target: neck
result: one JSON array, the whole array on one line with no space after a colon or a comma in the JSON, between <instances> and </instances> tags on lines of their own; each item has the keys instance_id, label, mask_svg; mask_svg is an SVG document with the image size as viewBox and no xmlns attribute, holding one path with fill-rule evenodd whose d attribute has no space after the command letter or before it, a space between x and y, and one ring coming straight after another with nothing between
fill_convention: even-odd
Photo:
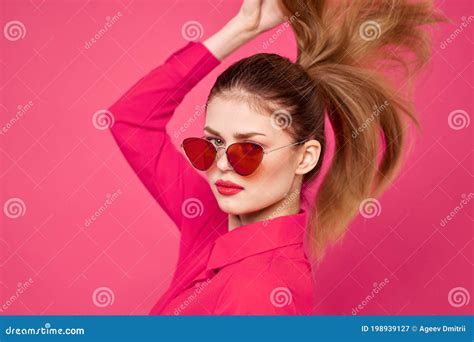
<instances>
[{"instance_id":1,"label":"neck","mask_svg":"<svg viewBox=\"0 0 474 342\"><path fill-rule=\"evenodd\" d=\"M284 196L281 200L269 206L257 211L249 213L238 215L229 214L229 231L230 231L243 225L251 224L257 222L282 216L297 214L300 212L300 194L299 190L288 194L288 196Z\"/></svg>"}]
</instances>

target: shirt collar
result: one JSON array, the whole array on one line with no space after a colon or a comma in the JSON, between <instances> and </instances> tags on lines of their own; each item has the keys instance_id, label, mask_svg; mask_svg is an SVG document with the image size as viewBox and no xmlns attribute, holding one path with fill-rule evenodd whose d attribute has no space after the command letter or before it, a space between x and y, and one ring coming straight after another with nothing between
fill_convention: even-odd
<instances>
[{"instance_id":1,"label":"shirt collar","mask_svg":"<svg viewBox=\"0 0 474 342\"><path fill-rule=\"evenodd\" d=\"M306 211L302 208L299 213L285 216L281 216L267 220L244 225L227 232L217 238L213 244L207 266L208 270L220 268L224 266L238 261L249 256L257 254L277 248L289 245L303 243L306 224Z\"/></svg>"}]
</instances>

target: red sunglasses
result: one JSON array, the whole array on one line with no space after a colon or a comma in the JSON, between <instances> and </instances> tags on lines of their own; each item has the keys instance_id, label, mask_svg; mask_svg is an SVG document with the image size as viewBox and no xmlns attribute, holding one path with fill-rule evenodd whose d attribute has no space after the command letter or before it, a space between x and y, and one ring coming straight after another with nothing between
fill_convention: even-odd
<instances>
[{"instance_id":1,"label":"red sunglasses","mask_svg":"<svg viewBox=\"0 0 474 342\"><path fill-rule=\"evenodd\" d=\"M208 140L204 138L191 137L183 140L181 145L189 162L197 169L203 171L211 167L215 160L219 149L224 149L229 163L237 174L247 176L253 173L261 163L263 155L280 149L286 147L297 145L306 142L308 139L269 150L265 151L261 145L251 142L239 142L231 144L226 149L223 145L218 147Z\"/></svg>"}]
</instances>

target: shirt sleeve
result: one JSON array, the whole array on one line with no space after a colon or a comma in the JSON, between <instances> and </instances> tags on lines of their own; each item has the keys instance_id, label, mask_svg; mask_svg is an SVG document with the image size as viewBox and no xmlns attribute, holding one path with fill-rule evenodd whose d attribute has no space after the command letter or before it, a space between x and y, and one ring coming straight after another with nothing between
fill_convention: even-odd
<instances>
[{"instance_id":1,"label":"shirt sleeve","mask_svg":"<svg viewBox=\"0 0 474 342\"><path fill-rule=\"evenodd\" d=\"M189 42L187 45L176 51L160 65L141 78L114 103L108 109L115 122L109 127L112 135L129 164L147 189L177 226L181 229L183 216L191 217L196 214L196 210L200 210L200 218L203 219L203 213L211 214L218 204L206 180L190 166L184 155L176 148L166 130L166 126L177 107L190 90L213 69L221 62L200 42Z\"/></svg>"}]
</instances>

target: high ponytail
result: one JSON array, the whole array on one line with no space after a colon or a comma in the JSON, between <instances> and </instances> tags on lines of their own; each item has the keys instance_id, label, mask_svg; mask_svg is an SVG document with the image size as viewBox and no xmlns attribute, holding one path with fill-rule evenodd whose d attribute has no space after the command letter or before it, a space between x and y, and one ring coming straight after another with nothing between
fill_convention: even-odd
<instances>
[{"instance_id":1,"label":"high ponytail","mask_svg":"<svg viewBox=\"0 0 474 342\"><path fill-rule=\"evenodd\" d=\"M219 75L208 97L208 103L216 96L234 96L240 100L246 100L258 111L270 114L285 113L292 116L284 121L292 123L285 129L295 142L307 139L314 139L320 142L321 150L318 162L312 170L303 176L302 182L307 185L319 174L325 155L325 114L329 118L335 134L335 154L327 173L321 183L314 205L311 209L308 233L309 256L316 261L321 261L327 246L341 238L352 220L365 200L379 196L395 176L400 165L405 147L407 120L419 126L409 97L399 92L379 70L400 66L404 81L408 81L428 61L430 54L429 36L422 26L442 20L433 10L430 2L418 0L412 3L405 0L356 0L352 1L336 0L329 2L322 0L282 0L283 10L291 19L296 38L298 51L296 63L281 55L270 53L260 53L237 61ZM380 149L383 153L379 159Z\"/></svg>"},{"instance_id":2,"label":"high ponytail","mask_svg":"<svg viewBox=\"0 0 474 342\"><path fill-rule=\"evenodd\" d=\"M396 175L401 162L406 140L406 116L419 128L412 104L388 80L379 70L401 65L405 81L409 81L420 68L427 63L430 55L430 42L428 34L422 26L440 21L442 17L434 12L431 3L427 1L410 2L403 0L366 0L329 2L321 0L308 0L304 1L282 0L288 13L300 13L299 19L293 23L298 48L297 63L305 69L314 82L316 95L323 104L335 134L335 154L327 173L320 186L310 219L308 241L316 261L321 261L327 246L341 238L365 199L379 197ZM383 151L380 162L378 157L381 146Z\"/></svg>"}]
</instances>

